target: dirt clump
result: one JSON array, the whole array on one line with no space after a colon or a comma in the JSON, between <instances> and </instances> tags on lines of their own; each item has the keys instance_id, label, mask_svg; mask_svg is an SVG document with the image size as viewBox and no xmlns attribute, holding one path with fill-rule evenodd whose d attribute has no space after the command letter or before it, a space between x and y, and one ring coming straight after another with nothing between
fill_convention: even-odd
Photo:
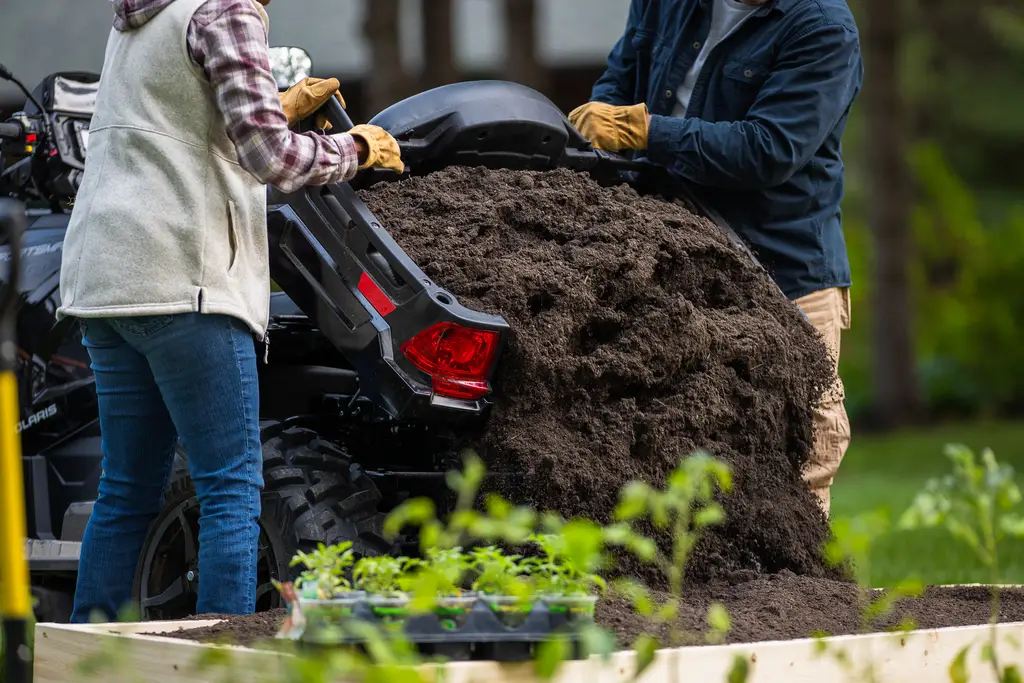
<instances>
[{"instance_id":1,"label":"dirt clump","mask_svg":"<svg viewBox=\"0 0 1024 683\"><path fill-rule=\"evenodd\" d=\"M453 167L423 177L378 184L360 193L365 202L425 273L469 308L503 316L513 331L495 384L497 399L485 431L472 442L491 470L516 473L518 478L502 485L502 492L517 503L608 522L620 488L633 478L660 485L681 458L701 448L730 463L735 473L735 492L724 500L728 522L710 533L695 553L687 572L696 581L739 569L770 573L786 570L809 576L828 575L820 554L828 526L800 476L812 443L812 409L834 375L823 343L795 306L788 302L761 268L710 222L689 212L681 203L640 195L629 186L603 187L584 174L563 170L542 173Z\"/></svg>"},{"instance_id":2,"label":"dirt clump","mask_svg":"<svg viewBox=\"0 0 1024 683\"><path fill-rule=\"evenodd\" d=\"M286 616L286 611L283 607L245 615L201 614L192 616L182 621L183 629L162 633L143 634L208 643L219 643L242 646L251 646L275 637ZM192 629L187 627L188 621L222 620L215 624Z\"/></svg>"}]
</instances>

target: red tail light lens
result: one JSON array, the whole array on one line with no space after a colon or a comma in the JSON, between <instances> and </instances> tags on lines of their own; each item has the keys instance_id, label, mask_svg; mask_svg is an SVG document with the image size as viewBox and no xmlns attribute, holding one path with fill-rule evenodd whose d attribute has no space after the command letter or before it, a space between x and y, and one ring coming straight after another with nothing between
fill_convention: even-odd
<instances>
[{"instance_id":1,"label":"red tail light lens","mask_svg":"<svg viewBox=\"0 0 1024 683\"><path fill-rule=\"evenodd\" d=\"M484 397L489 391L487 380L499 343L499 336L497 332L467 328L448 322L435 324L402 345L401 350L410 361L420 369L432 376L434 392L441 396L462 399L478 399Z\"/></svg>"}]
</instances>

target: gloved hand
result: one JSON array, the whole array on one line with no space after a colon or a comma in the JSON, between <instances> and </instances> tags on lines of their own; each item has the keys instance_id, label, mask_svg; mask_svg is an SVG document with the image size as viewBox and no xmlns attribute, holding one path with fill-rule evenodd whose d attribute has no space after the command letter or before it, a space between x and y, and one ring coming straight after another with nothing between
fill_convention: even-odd
<instances>
[{"instance_id":1,"label":"gloved hand","mask_svg":"<svg viewBox=\"0 0 1024 683\"><path fill-rule=\"evenodd\" d=\"M399 173L404 172L405 167L401 157L401 152L397 141L386 131L380 127L366 124L355 125L349 132L349 134L362 140L365 144L368 151L366 158L359 166L360 170L373 167L391 169Z\"/></svg>"},{"instance_id":2,"label":"gloved hand","mask_svg":"<svg viewBox=\"0 0 1024 683\"><path fill-rule=\"evenodd\" d=\"M573 110L568 117L573 126L598 149L609 151L634 150L645 150L647 146L649 119L646 104L627 106L615 106L599 102L589 102Z\"/></svg>"},{"instance_id":3,"label":"gloved hand","mask_svg":"<svg viewBox=\"0 0 1024 683\"><path fill-rule=\"evenodd\" d=\"M337 97L343 108L347 106L339 91L340 83L336 78L328 79L306 78L290 87L286 92L280 94L281 105L288 120L289 127L306 118L329 100L332 96ZM332 126L324 114L317 119L317 126L324 130L330 130Z\"/></svg>"}]
</instances>

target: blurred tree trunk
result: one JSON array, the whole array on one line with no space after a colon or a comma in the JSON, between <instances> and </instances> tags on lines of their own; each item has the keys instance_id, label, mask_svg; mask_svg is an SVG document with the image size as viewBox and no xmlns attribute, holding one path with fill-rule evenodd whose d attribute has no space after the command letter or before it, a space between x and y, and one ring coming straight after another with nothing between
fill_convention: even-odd
<instances>
[{"instance_id":1,"label":"blurred tree trunk","mask_svg":"<svg viewBox=\"0 0 1024 683\"><path fill-rule=\"evenodd\" d=\"M425 60L422 89L428 89L459 81L461 76L455 63L452 0L422 0L423 34L424 56Z\"/></svg>"},{"instance_id":2,"label":"blurred tree trunk","mask_svg":"<svg viewBox=\"0 0 1024 683\"><path fill-rule=\"evenodd\" d=\"M540 62L537 48L536 27L536 0L505 0L506 57L503 78L529 86L545 94L549 93L549 75Z\"/></svg>"},{"instance_id":3,"label":"blurred tree trunk","mask_svg":"<svg viewBox=\"0 0 1024 683\"><path fill-rule=\"evenodd\" d=\"M368 118L394 103L406 97L409 93L409 79L402 65L400 48L399 11L400 0L374 0L366 3L364 31L370 47L370 63L371 67L368 77L367 105L369 109Z\"/></svg>"},{"instance_id":4,"label":"blurred tree trunk","mask_svg":"<svg viewBox=\"0 0 1024 683\"><path fill-rule=\"evenodd\" d=\"M876 415L882 426L896 426L911 423L920 416L920 397L917 380L913 339L913 315L909 269L911 255L910 214L911 193L906 151L906 107L900 91L900 69L903 25L899 2L888 0L865 0L866 22L864 50L866 74L864 88L868 131L868 176L870 184L870 223L873 236L874 268L872 289L875 404Z\"/></svg>"}]
</instances>

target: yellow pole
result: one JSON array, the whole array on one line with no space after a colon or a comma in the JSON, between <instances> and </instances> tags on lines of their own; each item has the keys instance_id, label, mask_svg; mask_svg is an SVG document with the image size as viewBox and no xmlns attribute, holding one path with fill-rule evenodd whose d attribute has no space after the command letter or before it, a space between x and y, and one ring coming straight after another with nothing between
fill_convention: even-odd
<instances>
[{"instance_id":1,"label":"yellow pole","mask_svg":"<svg viewBox=\"0 0 1024 683\"><path fill-rule=\"evenodd\" d=\"M24 205L10 200L0 199L0 237L5 237L10 249L10 268L0 304L0 615L3 619L4 661L6 683L29 683L31 658L27 645L28 627L32 612L28 571L25 555L26 524L21 447L17 426L19 421L19 394L15 370L17 366L15 331L19 294L21 236L24 230Z\"/></svg>"},{"instance_id":2,"label":"yellow pole","mask_svg":"<svg viewBox=\"0 0 1024 683\"><path fill-rule=\"evenodd\" d=\"M25 553L25 539L26 529L23 476L20 437L16 430L19 418L17 377L11 371L5 371L0 374L0 580L0 601L4 617L27 620L31 615L30 591Z\"/></svg>"}]
</instances>

